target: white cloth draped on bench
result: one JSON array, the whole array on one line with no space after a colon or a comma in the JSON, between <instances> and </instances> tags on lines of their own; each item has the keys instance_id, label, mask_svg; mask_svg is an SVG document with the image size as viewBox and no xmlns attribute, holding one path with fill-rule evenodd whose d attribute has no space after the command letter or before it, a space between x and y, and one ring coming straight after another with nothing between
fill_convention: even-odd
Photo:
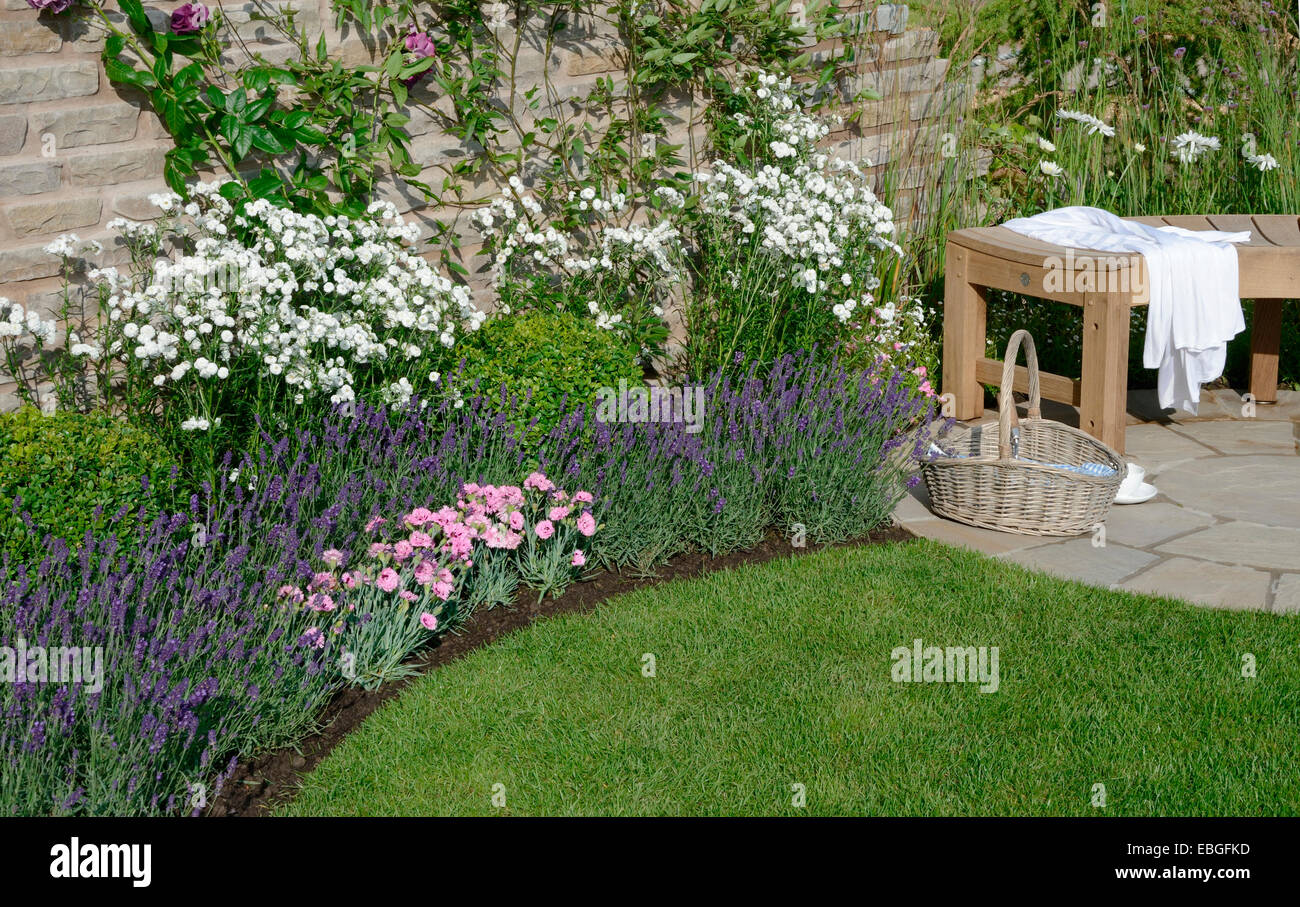
<instances>
[{"instance_id":1,"label":"white cloth draped on bench","mask_svg":"<svg viewBox=\"0 0 1300 907\"><path fill-rule=\"evenodd\" d=\"M1238 294L1238 259L1233 243L1250 241L1250 232L1193 231L1170 226L1154 227L1126 220L1102 209L1074 205L1004 222L1005 229L1051 244L1082 249L1142 254L1151 285L1143 359L1145 367L1158 369L1158 397L1161 406L1197 413L1201 385L1219 378L1225 366L1227 341L1246 328Z\"/></svg>"}]
</instances>

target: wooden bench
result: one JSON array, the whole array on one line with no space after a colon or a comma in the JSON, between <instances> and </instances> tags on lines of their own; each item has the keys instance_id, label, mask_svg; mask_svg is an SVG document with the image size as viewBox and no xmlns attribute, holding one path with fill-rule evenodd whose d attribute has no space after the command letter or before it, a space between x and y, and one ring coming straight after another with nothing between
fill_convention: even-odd
<instances>
[{"instance_id":1,"label":"wooden bench","mask_svg":"<svg viewBox=\"0 0 1300 907\"><path fill-rule=\"evenodd\" d=\"M962 420L978 418L984 411L982 383L999 383L1003 363L986 357L986 301L989 288L1078 305L1084 318L1081 380L1041 373L1041 396L1080 408L1080 428L1122 453L1124 449L1130 309L1149 302L1146 269L1141 255L1069 248L1035 240L999 226L958 230L949 234L946 252L942 391L953 396L951 414ZM1209 215L1130 218L1154 226L1170 225L1194 230L1251 231L1251 241L1238 245L1240 298L1255 300L1251 346L1250 392L1259 403L1275 402L1283 300L1300 298L1300 217L1293 215ZM1015 389L1024 392L1029 384L1025 368L1016 367Z\"/></svg>"}]
</instances>

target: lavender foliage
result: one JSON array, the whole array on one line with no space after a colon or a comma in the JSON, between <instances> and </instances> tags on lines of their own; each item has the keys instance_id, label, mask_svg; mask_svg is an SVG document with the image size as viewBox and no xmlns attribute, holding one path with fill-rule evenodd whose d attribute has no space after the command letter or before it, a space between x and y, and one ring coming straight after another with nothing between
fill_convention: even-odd
<instances>
[{"instance_id":1,"label":"lavender foliage","mask_svg":"<svg viewBox=\"0 0 1300 907\"><path fill-rule=\"evenodd\" d=\"M395 412L367 408L324 416L314 428L279 438L264 433L253 451L225 458L215 487L206 483L181 510L138 525L134 546L122 546L114 535L88 533L78 546L50 537L40 563L0 564L0 645L102 647L102 689L83 683L0 682L0 815L198 813L218 793L238 757L294 741L308 732L325 701L343 681L334 644L318 650L303 643L300 619L273 606L279 584L305 582L327 547L349 552L363 545L363 527L369 517L453 501L462 482L506 483L531 467L596 493L601 524L592 555L605 565L644 571L689 548L719 553L753 545L771 528L827 542L856 536L884 521L903 493L908 462L917 458L933 406L888 364L859 374L811 353L785 356L766 368L753 365L737 380L721 372L705 383L702 431L692 432L685 421L604 423L591 400L575 407L534 449L520 446L509 412L486 400Z\"/></svg>"}]
</instances>

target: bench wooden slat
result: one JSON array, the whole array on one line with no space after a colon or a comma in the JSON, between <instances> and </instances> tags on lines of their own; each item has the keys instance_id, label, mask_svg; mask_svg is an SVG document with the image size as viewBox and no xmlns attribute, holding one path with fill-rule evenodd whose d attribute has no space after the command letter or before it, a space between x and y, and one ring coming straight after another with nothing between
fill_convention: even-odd
<instances>
[{"instance_id":1,"label":"bench wooden slat","mask_svg":"<svg viewBox=\"0 0 1300 907\"><path fill-rule=\"evenodd\" d=\"M1141 216L1139 217L1129 217L1124 219L1129 220L1149 226L1158 227L1167 226L1163 217L1159 216Z\"/></svg>"},{"instance_id":2,"label":"bench wooden slat","mask_svg":"<svg viewBox=\"0 0 1300 907\"><path fill-rule=\"evenodd\" d=\"M1237 246L1267 246L1271 248L1274 244L1267 239L1255 225L1250 215L1223 215L1210 215L1208 218L1215 230L1227 232L1249 231L1251 235L1249 242Z\"/></svg>"},{"instance_id":3,"label":"bench wooden slat","mask_svg":"<svg viewBox=\"0 0 1300 907\"><path fill-rule=\"evenodd\" d=\"M956 231L953 235L953 240L987 254L1000 254L1005 258L1006 251L1012 251L1029 257L1026 262L1041 264L1044 257L1061 255L1063 251L1062 247L1039 241L999 226Z\"/></svg>"},{"instance_id":4,"label":"bench wooden slat","mask_svg":"<svg viewBox=\"0 0 1300 907\"><path fill-rule=\"evenodd\" d=\"M1040 267L1044 266L1044 258L1061 258L1061 266L1065 264L1067 247L1051 244L1016 233L1003 227L993 227L959 230L950 234L950 240L973 250L1002 259ZM1089 266L1093 258L1123 259L1110 266L1114 268L1128 267L1128 253L1120 253L1074 247L1073 263L1076 268Z\"/></svg>"},{"instance_id":5,"label":"bench wooden slat","mask_svg":"<svg viewBox=\"0 0 1300 907\"><path fill-rule=\"evenodd\" d=\"M1277 246L1300 248L1300 218L1294 215L1264 215L1256 214L1251 217L1258 231L1272 243Z\"/></svg>"},{"instance_id":6,"label":"bench wooden slat","mask_svg":"<svg viewBox=\"0 0 1300 907\"><path fill-rule=\"evenodd\" d=\"M1192 230L1208 230L1214 228L1206 216L1198 215L1168 215L1163 218L1167 225Z\"/></svg>"},{"instance_id":7,"label":"bench wooden slat","mask_svg":"<svg viewBox=\"0 0 1300 907\"><path fill-rule=\"evenodd\" d=\"M1040 371L1040 393L1046 399L1078 406L1081 401L1081 381L1064 376ZM1004 362L983 357L975 360L975 369L977 380L983 384L1001 385ZM1028 393L1029 388L1027 367L1016 365L1014 374L1013 389L1018 392Z\"/></svg>"}]
</instances>

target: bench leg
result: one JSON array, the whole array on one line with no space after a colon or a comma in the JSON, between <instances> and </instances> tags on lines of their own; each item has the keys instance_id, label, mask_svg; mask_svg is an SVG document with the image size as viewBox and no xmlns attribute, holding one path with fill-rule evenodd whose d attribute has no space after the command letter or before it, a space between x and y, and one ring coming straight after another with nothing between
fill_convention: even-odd
<instances>
[{"instance_id":1,"label":"bench leg","mask_svg":"<svg viewBox=\"0 0 1300 907\"><path fill-rule=\"evenodd\" d=\"M1251 340L1251 361L1249 390L1255 401L1261 403L1277 403L1278 360L1280 349L1283 299L1257 299L1254 304Z\"/></svg>"},{"instance_id":2,"label":"bench leg","mask_svg":"<svg viewBox=\"0 0 1300 907\"><path fill-rule=\"evenodd\" d=\"M1124 452L1130 312L1129 297L1123 294L1090 294L1085 295L1080 412L1080 428L1120 452Z\"/></svg>"},{"instance_id":3,"label":"bench leg","mask_svg":"<svg viewBox=\"0 0 1300 907\"><path fill-rule=\"evenodd\" d=\"M986 290L970 284L967 277L967 266L971 252L960 246L948 244L946 254L943 341L942 391L955 397L951 415L960 420L976 419L983 414L983 391L976 378L976 360L984 355L986 340Z\"/></svg>"}]
</instances>

